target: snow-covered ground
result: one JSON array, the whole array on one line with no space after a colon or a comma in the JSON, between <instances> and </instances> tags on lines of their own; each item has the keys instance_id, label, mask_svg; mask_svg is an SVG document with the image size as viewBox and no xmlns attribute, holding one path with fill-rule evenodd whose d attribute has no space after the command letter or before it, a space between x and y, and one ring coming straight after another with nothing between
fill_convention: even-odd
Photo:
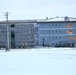
<instances>
[{"instance_id":1,"label":"snow-covered ground","mask_svg":"<svg viewBox=\"0 0 76 75\"><path fill-rule=\"evenodd\" d=\"M46 48L42 48L44 49L20 49L10 50L9 52L1 51L0 52L0 75L76 75L76 48L48 48L50 49Z\"/></svg>"}]
</instances>

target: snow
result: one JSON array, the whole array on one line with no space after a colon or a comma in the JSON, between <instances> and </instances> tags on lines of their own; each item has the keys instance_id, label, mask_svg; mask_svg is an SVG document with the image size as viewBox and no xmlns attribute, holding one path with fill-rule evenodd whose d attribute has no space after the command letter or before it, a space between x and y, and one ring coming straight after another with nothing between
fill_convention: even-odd
<instances>
[{"instance_id":1,"label":"snow","mask_svg":"<svg viewBox=\"0 0 76 75\"><path fill-rule=\"evenodd\" d=\"M11 50L7 52L3 51L0 51L0 75L76 75L76 48L48 48L50 49L46 48L42 48L38 49L14 49L16 50L11 49Z\"/></svg>"}]
</instances>

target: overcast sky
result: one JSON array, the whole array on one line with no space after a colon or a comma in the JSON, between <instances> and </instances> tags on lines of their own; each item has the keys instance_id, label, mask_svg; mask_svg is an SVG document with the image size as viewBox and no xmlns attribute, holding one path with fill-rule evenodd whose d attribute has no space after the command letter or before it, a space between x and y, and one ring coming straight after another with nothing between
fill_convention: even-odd
<instances>
[{"instance_id":1,"label":"overcast sky","mask_svg":"<svg viewBox=\"0 0 76 75\"><path fill-rule=\"evenodd\" d=\"M76 17L76 0L0 0L0 21L3 20L5 20L5 16L4 16L3 12L7 12L6 11L10 12L9 15L9 19L12 20L19 20L34 19L43 19L47 17L49 17L49 18L58 16L63 17L63 16Z\"/></svg>"}]
</instances>

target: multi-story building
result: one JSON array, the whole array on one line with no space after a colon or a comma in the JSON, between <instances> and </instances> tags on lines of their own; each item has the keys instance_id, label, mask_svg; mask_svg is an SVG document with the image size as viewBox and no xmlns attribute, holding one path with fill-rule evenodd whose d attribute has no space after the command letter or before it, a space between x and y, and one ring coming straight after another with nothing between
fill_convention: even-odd
<instances>
[{"instance_id":1,"label":"multi-story building","mask_svg":"<svg viewBox=\"0 0 76 75\"><path fill-rule=\"evenodd\" d=\"M37 27L37 21L35 20L23 20L25 21L21 20L17 20L19 21L16 20L14 21L8 21L8 23L4 21L2 22L0 22L0 47L4 47L7 48L8 41L7 36L7 26L8 24L9 38L9 48L24 48L33 47L37 45L38 45L38 37L37 30L38 32Z\"/></svg>"},{"instance_id":2,"label":"multi-story building","mask_svg":"<svg viewBox=\"0 0 76 75\"><path fill-rule=\"evenodd\" d=\"M64 17L63 20L61 18L57 17L53 19L52 17L50 20L48 18L43 20L9 20L8 23L5 21L0 22L0 48L3 47L8 48L8 44L9 46L9 48L28 48L36 46L55 46L53 47L58 46L75 46L76 44L76 19L70 20L69 17ZM9 31L9 35L7 34ZM8 28L8 30L6 29ZM7 26L8 24L8 27Z\"/></svg>"},{"instance_id":3,"label":"multi-story building","mask_svg":"<svg viewBox=\"0 0 76 75\"><path fill-rule=\"evenodd\" d=\"M42 20L38 21L38 27L39 41L39 46L75 46L76 44L76 19L72 18L70 21L69 17L65 17L61 19L62 18L55 17L57 18L52 19L52 17L49 21L49 19L45 20Z\"/></svg>"}]
</instances>

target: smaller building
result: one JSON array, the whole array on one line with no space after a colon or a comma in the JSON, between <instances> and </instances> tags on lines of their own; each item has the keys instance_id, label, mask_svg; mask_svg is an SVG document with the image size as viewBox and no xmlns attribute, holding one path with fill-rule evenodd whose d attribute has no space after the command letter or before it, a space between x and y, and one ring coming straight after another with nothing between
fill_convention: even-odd
<instances>
[{"instance_id":1,"label":"smaller building","mask_svg":"<svg viewBox=\"0 0 76 75\"><path fill-rule=\"evenodd\" d=\"M8 23L9 37L9 47L12 48L26 48L35 47L33 46L38 45L38 41L37 26L37 21L35 20L9 20ZM7 49L7 24L4 20L4 22L0 22L0 47L6 47Z\"/></svg>"},{"instance_id":2,"label":"smaller building","mask_svg":"<svg viewBox=\"0 0 76 75\"><path fill-rule=\"evenodd\" d=\"M61 47L59 46L66 47L71 47L75 46L76 42L76 19L70 20L70 18L69 17L65 18L67 17L61 18L57 17L53 19L51 18L52 19L42 20L38 21L38 27L39 41L39 46L44 46L57 47Z\"/></svg>"}]
</instances>

